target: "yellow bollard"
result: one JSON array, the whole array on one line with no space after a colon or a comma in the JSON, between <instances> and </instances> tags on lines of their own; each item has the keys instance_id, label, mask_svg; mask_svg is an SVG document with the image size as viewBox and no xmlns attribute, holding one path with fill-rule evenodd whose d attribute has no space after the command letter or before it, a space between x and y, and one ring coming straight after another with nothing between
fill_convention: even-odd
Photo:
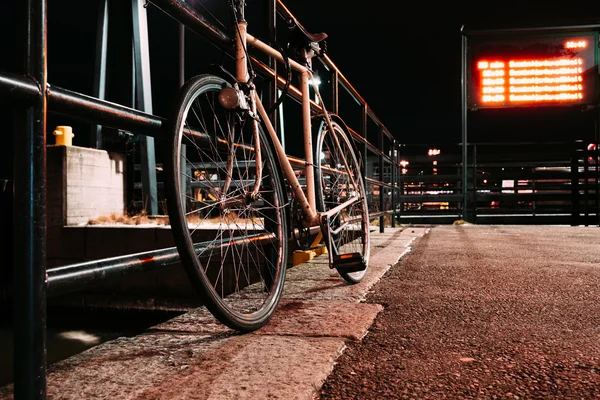
<instances>
[{"instance_id":1,"label":"yellow bollard","mask_svg":"<svg viewBox=\"0 0 600 400\"><path fill-rule=\"evenodd\" d=\"M74 135L72 131L72 127L68 126L57 126L53 133L55 136L55 144L57 145L72 146L72 139Z\"/></svg>"}]
</instances>

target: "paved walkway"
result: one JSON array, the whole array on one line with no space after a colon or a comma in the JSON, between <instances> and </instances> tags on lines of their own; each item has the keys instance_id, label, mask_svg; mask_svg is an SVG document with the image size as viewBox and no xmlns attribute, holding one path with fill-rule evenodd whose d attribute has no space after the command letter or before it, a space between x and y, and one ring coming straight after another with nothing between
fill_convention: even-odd
<instances>
[{"instance_id":1,"label":"paved walkway","mask_svg":"<svg viewBox=\"0 0 600 400\"><path fill-rule=\"evenodd\" d=\"M382 308L380 304L368 304L363 301L373 286L409 250L413 241L427 232L429 228L386 228L385 233L372 232L372 252L369 272L360 284L349 285L327 266L326 254L289 270L283 297L280 306L269 325L251 334L239 335L220 324L203 308L182 315L152 328L143 334L132 338L122 338L102 344L75 356L48 367L48 399L167 399L171 400L180 399L313 399L332 370L335 362L349 344L362 339ZM0 388L0 399L12 399L11 386Z\"/></svg>"},{"instance_id":2,"label":"paved walkway","mask_svg":"<svg viewBox=\"0 0 600 400\"><path fill-rule=\"evenodd\" d=\"M544 226L463 226L437 226L415 243L412 250L386 274L367 296L364 304L380 304L384 306L363 341L350 343L322 388L320 400L400 399L600 399L600 229L596 227Z\"/></svg>"}]
</instances>

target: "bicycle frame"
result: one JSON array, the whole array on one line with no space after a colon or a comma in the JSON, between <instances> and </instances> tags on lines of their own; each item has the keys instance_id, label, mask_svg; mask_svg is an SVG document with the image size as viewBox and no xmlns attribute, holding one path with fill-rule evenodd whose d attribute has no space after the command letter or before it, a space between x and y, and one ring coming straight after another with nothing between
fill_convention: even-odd
<instances>
[{"instance_id":1,"label":"bicycle frame","mask_svg":"<svg viewBox=\"0 0 600 400\"><path fill-rule=\"evenodd\" d=\"M303 211L304 223L306 227L316 226L322 224L322 218L337 214L341 210L360 200L358 197L354 197L325 212L317 212L315 190L315 178L312 135L312 127L310 113L311 102L310 97L310 81L321 105L323 101L310 69L291 59L289 61L291 68L300 73L300 87L302 103L302 120L305 158L305 172L307 193L305 194L295 174L291 164L272 124L254 88L252 92L252 113L257 111L265 124L273 143L284 174L290 183L292 189ZM241 82L247 82L249 77L248 70L246 47L248 43L263 53L280 61L285 62L280 52L247 32L247 22L243 19L238 22L235 34L236 79ZM331 132L333 132L331 119L325 107L321 106L325 118ZM260 164L257 162L257 182L255 189L259 187L259 178L262 174ZM337 147L341 148L336 135L332 135ZM260 159L260 147L256 145L257 160ZM344 159L345 169L349 171L347 160ZM357 177L351 176L355 186ZM255 140L258 144L258 134L255 134Z\"/></svg>"}]
</instances>

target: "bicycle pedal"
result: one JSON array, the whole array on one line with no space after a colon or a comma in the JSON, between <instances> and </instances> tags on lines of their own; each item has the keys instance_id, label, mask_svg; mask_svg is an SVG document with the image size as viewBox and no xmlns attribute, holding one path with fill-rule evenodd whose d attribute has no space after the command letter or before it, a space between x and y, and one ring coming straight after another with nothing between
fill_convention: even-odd
<instances>
[{"instance_id":1,"label":"bicycle pedal","mask_svg":"<svg viewBox=\"0 0 600 400\"><path fill-rule=\"evenodd\" d=\"M333 260L332 267L337 269L338 271L347 272L356 272L365 270L367 267L364 261L362 254L358 253L345 253L347 254L334 255Z\"/></svg>"}]
</instances>

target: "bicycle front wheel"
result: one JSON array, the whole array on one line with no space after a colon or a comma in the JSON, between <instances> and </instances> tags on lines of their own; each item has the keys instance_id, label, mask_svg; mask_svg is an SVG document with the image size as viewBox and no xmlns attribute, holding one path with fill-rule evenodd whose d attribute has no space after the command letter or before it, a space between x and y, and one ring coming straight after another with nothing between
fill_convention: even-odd
<instances>
[{"instance_id":1,"label":"bicycle front wheel","mask_svg":"<svg viewBox=\"0 0 600 400\"><path fill-rule=\"evenodd\" d=\"M182 89L170 127L170 146L165 165L168 178L166 182L167 207L174 238L183 265L193 286L207 307L218 320L233 329L245 332L256 330L266 324L275 310L283 290L287 261L287 220L284 207L285 201L278 166L264 131L260 130L260 147L256 146L252 129L252 120L239 112L223 108L219 103L218 96L224 87L231 86L224 80L214 75L201 75L190 80ZM248 196L257 181L256 151L259 147L261 154L262 177L257 200Z\"/></svg>"},{"instance_id":2,"label":"bicycle front wheel","mask_svg":"<svg viewBox=\"0 0 600 400\"><path fill-rule=\"evenodd\" d=\"M325 123L321 127L317 140L316 164L317 178L317 198L320 211L327 211L353 198L358 199L354 203L342 209L329 219L329 228L331 240L329 245L334 254L358 255L362 257L363 269L358 271L350 272L337 268L341 276L350 283L356 283L362 280L367 271L370 252L370 241L368 207L364 184L361 170L349 138L339 123L332 121L333 133Z\"/></svg>"}]
</instances>

